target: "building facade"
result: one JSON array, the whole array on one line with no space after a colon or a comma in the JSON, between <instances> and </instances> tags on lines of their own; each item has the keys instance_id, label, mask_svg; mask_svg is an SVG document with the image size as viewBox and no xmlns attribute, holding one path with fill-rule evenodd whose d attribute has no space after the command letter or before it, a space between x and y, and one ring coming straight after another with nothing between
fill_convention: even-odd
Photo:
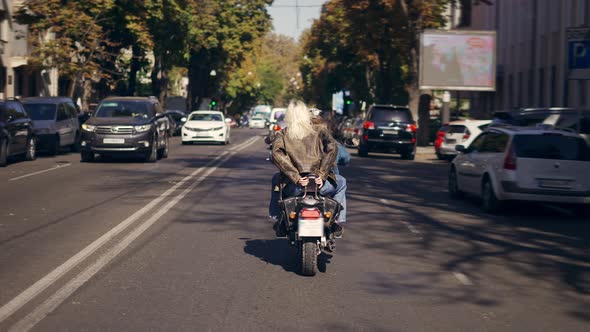
<instances>
[{"instance_id":1,"label":"building facade","mask_svg":"<svg viewBox=\"0 0 590 332\"><path fill-rule=\"evenodd\" d=\"M30 55L31 49L27 27L16 23L13 18L14 14L23 4L23 0L0 0L0 98L22 97L35 96L54 96L58 94L58 73L56 69L39 71L32 68L28 65L28 56Z\"/></svg>"},{"instance_id":2,"label":"building facade","mask_svg":"<svg viewBox=\"0 0 590 332\"><path fill-rule=\"evenodd\" d=\"M586 108L590 107L590 101L588 95L590 91L590 76L583 80L568 80L567 37L566 31L570 27L590 27L590 0L489 0L472 6L470 24L466 29L481 30L495 30L497 34L497 75L495 92L485 92L461 93L469 96L472 115L478 117L488 117L495 110L523 107L577 107Z\"/></svg>"}]
</instances>

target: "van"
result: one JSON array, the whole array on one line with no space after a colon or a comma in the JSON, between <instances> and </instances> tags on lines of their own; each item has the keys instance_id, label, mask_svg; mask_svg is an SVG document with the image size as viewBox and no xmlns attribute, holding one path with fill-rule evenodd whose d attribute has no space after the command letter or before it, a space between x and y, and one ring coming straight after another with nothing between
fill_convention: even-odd
<instances>
[{"instance_id":1,"label":"van","mask_svg":"<svg viewBox=\"0 0 590 332\"><path fill-rule=\"evenodd\" d=\"M35 136L37 139L37 146L39 150L46 150L49 154L54 155L58 154L63 147L68 147L73 151L79 151L80 132L79 115L75 104L70 98L64 97L29 97L23 99L22 102L27 112L33 121Z\"/></svg>"}]
</instances>

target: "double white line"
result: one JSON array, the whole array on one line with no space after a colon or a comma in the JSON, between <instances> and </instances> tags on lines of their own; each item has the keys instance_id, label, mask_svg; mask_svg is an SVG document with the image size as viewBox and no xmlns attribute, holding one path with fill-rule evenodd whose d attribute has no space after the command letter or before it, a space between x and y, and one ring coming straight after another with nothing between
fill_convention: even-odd
<instances>
[{"instance_id":1,"label":"double white line","mask_svg":"<svg viewBox=\"0 0 590 332\"><path fill-rule=\"evenodd\" d=\"M239 151L255 143L260 137L252 137L251 139L224 152L203 167L196 170L166 191L158 197L126 219L41 279L0 308L0 323L1 323L57 281L67 273L132 225L140 218L166 198L172 196L172 193L184 184L199 176L194 182L160 209L148 219L142 223L122 240L111 248L95 262L88 267L67 283L24 318L16 323L9 331L28 331L55 309L73 293L124 250L151 226L158 221L160 217L166 213L199 184L224 163Z\"/></svg>"}]
</instances>

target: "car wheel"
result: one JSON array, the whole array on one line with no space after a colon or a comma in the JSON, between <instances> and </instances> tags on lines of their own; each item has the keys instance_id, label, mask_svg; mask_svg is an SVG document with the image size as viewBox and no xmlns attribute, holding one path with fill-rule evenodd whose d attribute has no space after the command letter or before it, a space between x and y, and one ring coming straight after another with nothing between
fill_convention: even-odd
<instances>
[{"instance_id":1,"label":"car wheel","mask_svg":"<svg viewBox=\"0 0 590 332\"><path fill-rule=\"evenodd\" d=\"M406 160L414 160L415 158L415 154L413 154L410 152L405 152L401 154L401 159Z\"/></svg>"},{"instance_id":2,"label":"car wheel","mask_svg":"<svg viewBox=\"0 0 590 332\"><path fill-rule=\"evenodd\" d=\"M485 212L495 214L500 211L502 206L502 202L498 200L494 192L492 184L489 178L485 178L482 187L482 207Z\"/></svg>"},{"instance_id":3,"label":"car wheel","mask_svg":"<svg viewBox=\"0 0 590 332\"><path fill-rule=\"evenodd\" d=\"M456 169L452 168L449 174L448 183L448 191L450 198L454 199L458 199L463 197L464 196L464 192L463 192L459 189L457 175Z\"/></svg>"},{"instance_id":4,"label":"car wheel","mask_svg":"<svg viewBox=\"0 0 590 332\"><path fill-rule=\"evenodd\" d=\"M81 162L90 162L94 161L95 157L94 153L90 151L82 151L81 154Z\"/></svg>"},{"instance_id":5,"label":"car wheel","mask_svg":"<svg viewBox=\"0 0 590 332\"><path fill-rule=\"evenodd\" d=\"M167 136L165 139L165 147L161 149L158 150L158 159L166 158L168 157L169 149L169 139Z\"/></svg>"},{"instance_id":6,"label":"car wheel","mask_svg":"<svg viewBox=\"0 0 590 332\"><path fill-rule=\"evenodd\" d=\"M367 157L368 155L368 147L364 144L360 143L358 147L358 155L361 157Z\"/></svg>"},{"instance_id":7,"label":"car wheel","mask_svg":"<svg viewBox=\"0 0 590 332\"><path fill-rule=\"evenodd\" d=\"M154 138L152 141L150 151L147 152L145 156L145 162L149 162L152 163L157 161L158 157L157 142L157 138Z\"/></svg>"},{"instance_id":8,"label":"car wheel","mask_svg":"<svg viewBox=\"0 0 590 332\"><path fill-rule=\"evenodd\" d=\"M0 167L3 167L7 165L8 151L8 144L7 140L3 140L5 141L0 142Z\"/></svg>"},{"instance_id":9,"label":"car wheel","mask_svg":"<svg viewBox=\"0 0 590 332\"><path fill-rule=\"evenodd\" d=\"M27 161L31 161L36 159L36 142L34 137L30 137L27 144L26 151L24 155L24 159Z\"/></svg>"}]
</instances>

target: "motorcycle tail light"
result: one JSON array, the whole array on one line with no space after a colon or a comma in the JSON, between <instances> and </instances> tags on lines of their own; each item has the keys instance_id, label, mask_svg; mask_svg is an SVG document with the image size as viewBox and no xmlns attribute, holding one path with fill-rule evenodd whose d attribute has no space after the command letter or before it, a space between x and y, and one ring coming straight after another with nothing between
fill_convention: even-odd
<instances>
[{"instance_id":1,"label":"motorcycle tail light","mask_svg":"<svg viewBox=\"0 0 590 332\"><path fill-rule=\"evenodd\" d=\"M281 127L277 125L275 125L273 129L275 130L273 131L280 131L281 129Z\"/></svg>"},{"instance_id":2,"label":"motorcycle tail light","mask_svg":"<svg viewBox=\"0 0 590 332\"><path fill-rule=\"evenodd\" d=\"M316 219L320 218L321 214L318 208L306 208L302 210L300 216L303 219Z\"/></svg>"}]
</instances>

